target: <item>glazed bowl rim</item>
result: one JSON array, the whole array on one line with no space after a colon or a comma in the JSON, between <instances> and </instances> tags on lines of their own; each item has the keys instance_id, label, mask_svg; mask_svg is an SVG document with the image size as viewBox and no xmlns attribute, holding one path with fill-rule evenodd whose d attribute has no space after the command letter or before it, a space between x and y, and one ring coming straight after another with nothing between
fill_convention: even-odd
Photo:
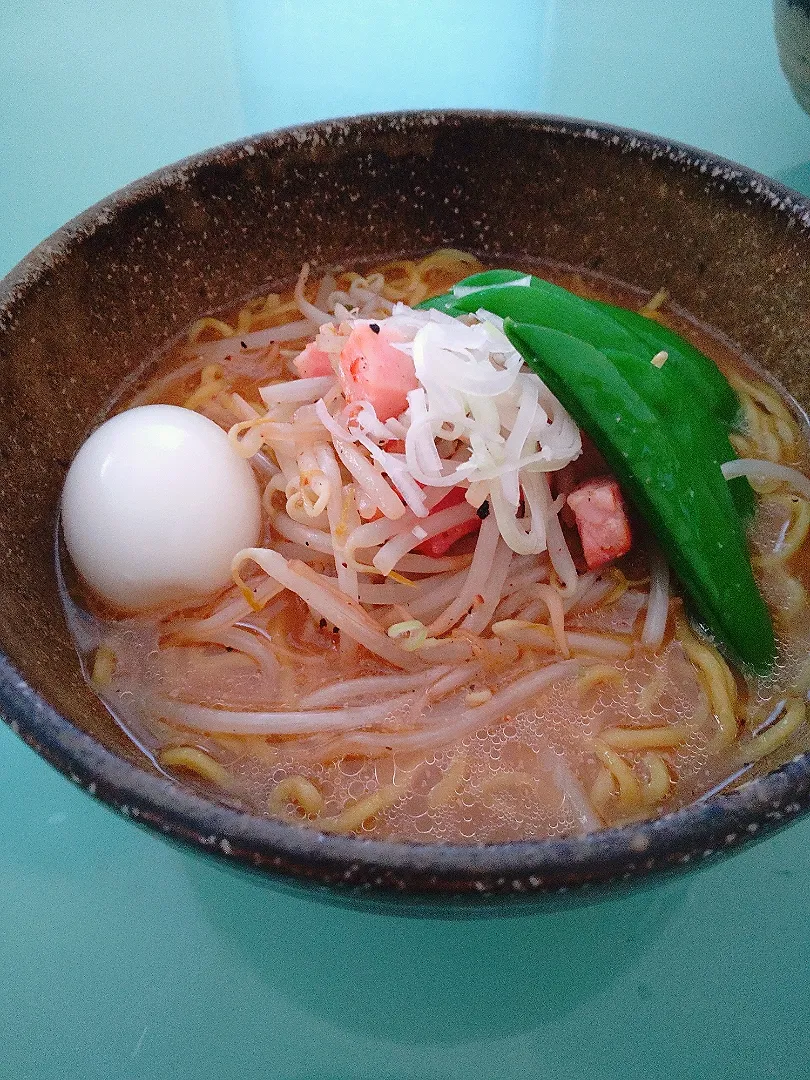
<instances>
[{"instance_id":1,"label":"glazed bowl rim","mask_svg":"<svg viewBox=\"0 0 810 1080\"><path fill-rule=\"evenodd\" d=\"M802 811L810 789L810 752L801 754L771 772L741 784L731 792L713 795L662 817L578 836L499 843L441 844L332 835L279 820L260 817L202 797L191 790L120 757L66 719L24 680L0 651L0 712L15 732L61 772L123 814L208 851L257 867L327 882L417 893L482 893L566 889L569 883L605 882L704 859L772 829ZM536 113L477 110L441 110L379 113L315 122L242 138L173 163L123 187L71 220L32 250L0 283L0 333L39 278L98 228L113 223L122 209L183 184L190 175L267 151L296 153L318 143L362 134L369 125L399 133L464 123L525 125L546 134L613 144L628 155L667 159L673 167L702 173L711 189L733 188L750 202L773 208L806 233L810 233L810 199L748 168L678 142L612 125Z\"/></svg>"}]
</instances>

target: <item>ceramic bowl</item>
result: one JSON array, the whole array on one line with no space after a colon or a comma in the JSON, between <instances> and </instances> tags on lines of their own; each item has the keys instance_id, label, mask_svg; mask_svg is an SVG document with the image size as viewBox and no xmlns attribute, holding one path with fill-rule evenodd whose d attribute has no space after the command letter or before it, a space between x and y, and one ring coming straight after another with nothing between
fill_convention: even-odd
<instances>
[{"instance_id":1,"label":"ceramic bowl","mask_svg":"<svg viewBox=\"0 0 810 1080\"><path fill-rule=\"evenodd\" d=\"M0 711L27 743L70 778L129 817L244 866L316 883L449 898L549 892L643 876L656 870L701 862L769 832L806 809L810 800L810 755L800 755L769 774L661 819L575 838L490 845L432 846L333 836L244 813L191 791L159 773L120 731L83 681L58 600L54 569L55 524L60 490L68 463L110 395L151 352L205 311L235 304L269 278L292 278L305 258L334 263L453 245L492 259L546 258L613 277L653 293L663 282L681 305L737 342L788 386L802 404L810 403L810 202L727 160L643 134L560 118L495 113L411 113L333 121L249 138L170 166L108 198L61 229L29 255L0 285L0 499L0 611Z\"/></svg>"}]
</instances>

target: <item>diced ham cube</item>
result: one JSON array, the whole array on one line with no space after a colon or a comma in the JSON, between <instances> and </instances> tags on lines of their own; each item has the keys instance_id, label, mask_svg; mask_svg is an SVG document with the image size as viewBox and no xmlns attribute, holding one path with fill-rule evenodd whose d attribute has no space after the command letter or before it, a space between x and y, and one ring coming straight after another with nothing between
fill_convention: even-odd
<instances>
[{"instance_id":1,"label":"diced ham cube","mask_svg":"<svg viewBox=\"0 0 810 1080\"><path fill-rule=\"evenodd\" d=\"M294 360L293 362L301 378L310 378L327 376L333 374L333 370L330 357L328 353L316 347L314 343L310 343L305 348Z\"/></svg>"},{"instance_id":2,"label":"diced ham cube","mask_svg":"<svg viewBox=\"0 0 810 1080\"><path fill-rule=\"evenodd\" d=\"M629 552L632 541L631 532L620 489L616 480L610 477L600 477L581 484L567 496L567 504L573 512L587 565L590 570L596 570Z\"/></svg>"},{"instance_id":3,"label":"diced ham cube","mask_svg":"<svg viewBox=\"0 0 810 1080\"><path fill-rule=\"evenodd\" d=\"M354 327L340 354L339 377L348 403L367 401L373 406L378 419L384 422L402 413L407 407L407 393L418 386L412 358L395 348L381 328L372 329L372 324L362 324Z\"/></svg>"},{"instance_id":4,"label":"diced ham cube","mask_svg":"<svg viewBox=\"0 0 810 1080\"><path fill-rule=\"evenodd\" d=\"M554 494L567 496L584 482L598 476L605 476L609 474L609 467L596 447L586 434L582 431L582 451L579 457L562 468L550 474L550 480ZM564 506L561 515L564 524L570 527L574 527L574 516L568 506Z\"/></svg>"},{"instance_id":5,"label":"diced ham cube","mask_svg":"<svg viewBox=\"0 0 810 1080\"><path fill-rule=\"evenodd\" d=\"M387 453L405 454L405 441L400 439L391 439L383 443L383 448Z\"/></svg>"},{"instance_id":6,"label":"diced ham cube","mask_svg":"<svg viewBox=\"0 0 810 1080\"><path fill-rule=\"evenodd\" d=\"M424 541L414 549L418 553L437 558L446 554L456 541L479 530L481 525L481 519L474 508L470 506L470 518ZM464 503L466 498L466 489L461 487L451 488L448 494L435 505L430 513L435 514L442 510Z\"/></svg>"},{"instance_id":7,"label":"diced ham cube","mask_svg":"<svg viewBox=\"0 0 810 1080\"><path fill-rule=\"evenodd\" d=\"M479 518L475 516L425 541L413 550L419 553L435 558L443 557L457 541L464 537L479 531L481 522Z\"/></svg>"}]
</instances>

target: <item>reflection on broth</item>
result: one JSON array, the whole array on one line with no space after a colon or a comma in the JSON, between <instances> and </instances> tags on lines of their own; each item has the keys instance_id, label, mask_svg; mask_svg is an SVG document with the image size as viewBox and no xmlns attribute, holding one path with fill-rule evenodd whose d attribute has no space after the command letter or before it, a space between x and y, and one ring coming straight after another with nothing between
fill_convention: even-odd
<instances>
[{"instance_id":1,"label":"reflection on broth","mask_svg":"<svg viewBox=\"0 0 810 1080\"><path fill-rule=\"evenodd\" d=\"M237 310L199 319L156 363L136 394L112 404L111 412L161 403L196 411L230 434L230 452L251 464L262 498L260 537L234 560L232 582L215 584L207 598L128 613L92 591L65 562L64 604L89 682L113 714L166 771L240 806L327 831L429 841L501 841L571 834L658 815L793 754L804 738L810 635L806 549L810 502L792 470L808 468L804 423L782 393L749 367L728 342L671 306L664 292L650 298L610 282L547 265L525 268L586 298L620 304L679 332L716 362L740 399L741 419L729 436L738 457L790 467L750 472L758 508L747 528L756 580L773 618L778 653L770 673L754 676L697 626L647 524L613 492L611 470L550 390L522 364L497 320L475 312L452 320L411 309L483 269L473 256L449 250L359 270L303 271L296 285L253 298ZM599 499L611 499L601 518L591 511ZM658 369L668 361L664 349L649 359Z\"/></svg>"}]
</instances>

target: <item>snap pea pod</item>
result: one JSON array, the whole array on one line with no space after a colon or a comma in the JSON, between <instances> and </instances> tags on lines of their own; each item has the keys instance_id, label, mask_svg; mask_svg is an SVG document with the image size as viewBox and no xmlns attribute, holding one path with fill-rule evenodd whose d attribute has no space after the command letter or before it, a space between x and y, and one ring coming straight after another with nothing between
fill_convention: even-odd
<instances>
[{"instance_id":1,"label":"snap pea pod","mask_svg":"<svg viewBox=\"0 0 810 1080\"><path fill-rule=\"evenodd\" d=\"M454 288L476 288L508 284L516 280L532 276L508 269L493 269L472 275L458 282ZM437 309L452 315L458 315L455 305L459 297L452 291L425 300L417 305L417 309Z\"/></svg>"},{"instance_id":2,"label":"snap pea pod","mask_svg":"<svg viewBox=\"0 0 810 1080\"><path fill-rule=\"evenodd\" d=\"M555 329L518 322L507 316L504 331L532 369L536 371L595 442L642 515L646 518L684 587L697 616L732 658L754 673L765 674L771 670L775 654L774 634L768 611L754 579L743 528L722 473L708 463L704 454L684 452L679 438L687 429L675 429L637 390L616 363L593 345Z\"/></svg>"},{"instance_id":3,"label":"snap pea pod","mask_svg":"<svg viewBox=\"0 0 810 1080\"><path fill-rule=\"evenodd\" d=\"M536 277L505 269L495 269L470 276L457 284L454 289L476 289L464 296L453 291L424 302L419 307L432 307L455 316L483 308L503 318L509 316L518 321L547 326L573 335L601 349L620 349L638 358L645 366L658 352L667 351L667 380L673 382L673 392L682 391L690 394L729 429L740 420L740 402L723 374L711 360L673 331L635 312L600 302L586 300L557 285ZM529 286L519 286L509 283L527 278Z\"/></svg>"},{"instance_id":4,"label":"snap pea pod","mask_svg":"<svg viewBox=\"0 0 810 1080\"><path fill-rule=\"evenodd\" d=\"M720 465L737 457L725 429L713 416L706 414L692 398L672 393L672 386L665 376L666 363L660 370L650 363L638 364L637 358L613 349L604 349L604 353L643 399L658 413L660 420L678 440L681 451L712 465L719 475ZM756 508L756 495L744 476L727 481L721 477L731 496L738 514L744 522L752 518Z\"/></svg>"},{"instance_id":5,"label":"snap pea pod","mask_svg":"<svg viewBox=\"0 0 810 1080\"><path fill-rule=\"evenodd\" d=\"M594 306L608 312L613 319L635 334L647 346L648 350L666 351L669 358L676 358L696 376L692 383L700 394L705 393L707 381L710 387L710 405L717 416L731 428L738 426L742 419L741 404L733 389L714 363L701 352L674 331L635 311L597 301L590 301Z\"/></svg>"}]
</instances>

